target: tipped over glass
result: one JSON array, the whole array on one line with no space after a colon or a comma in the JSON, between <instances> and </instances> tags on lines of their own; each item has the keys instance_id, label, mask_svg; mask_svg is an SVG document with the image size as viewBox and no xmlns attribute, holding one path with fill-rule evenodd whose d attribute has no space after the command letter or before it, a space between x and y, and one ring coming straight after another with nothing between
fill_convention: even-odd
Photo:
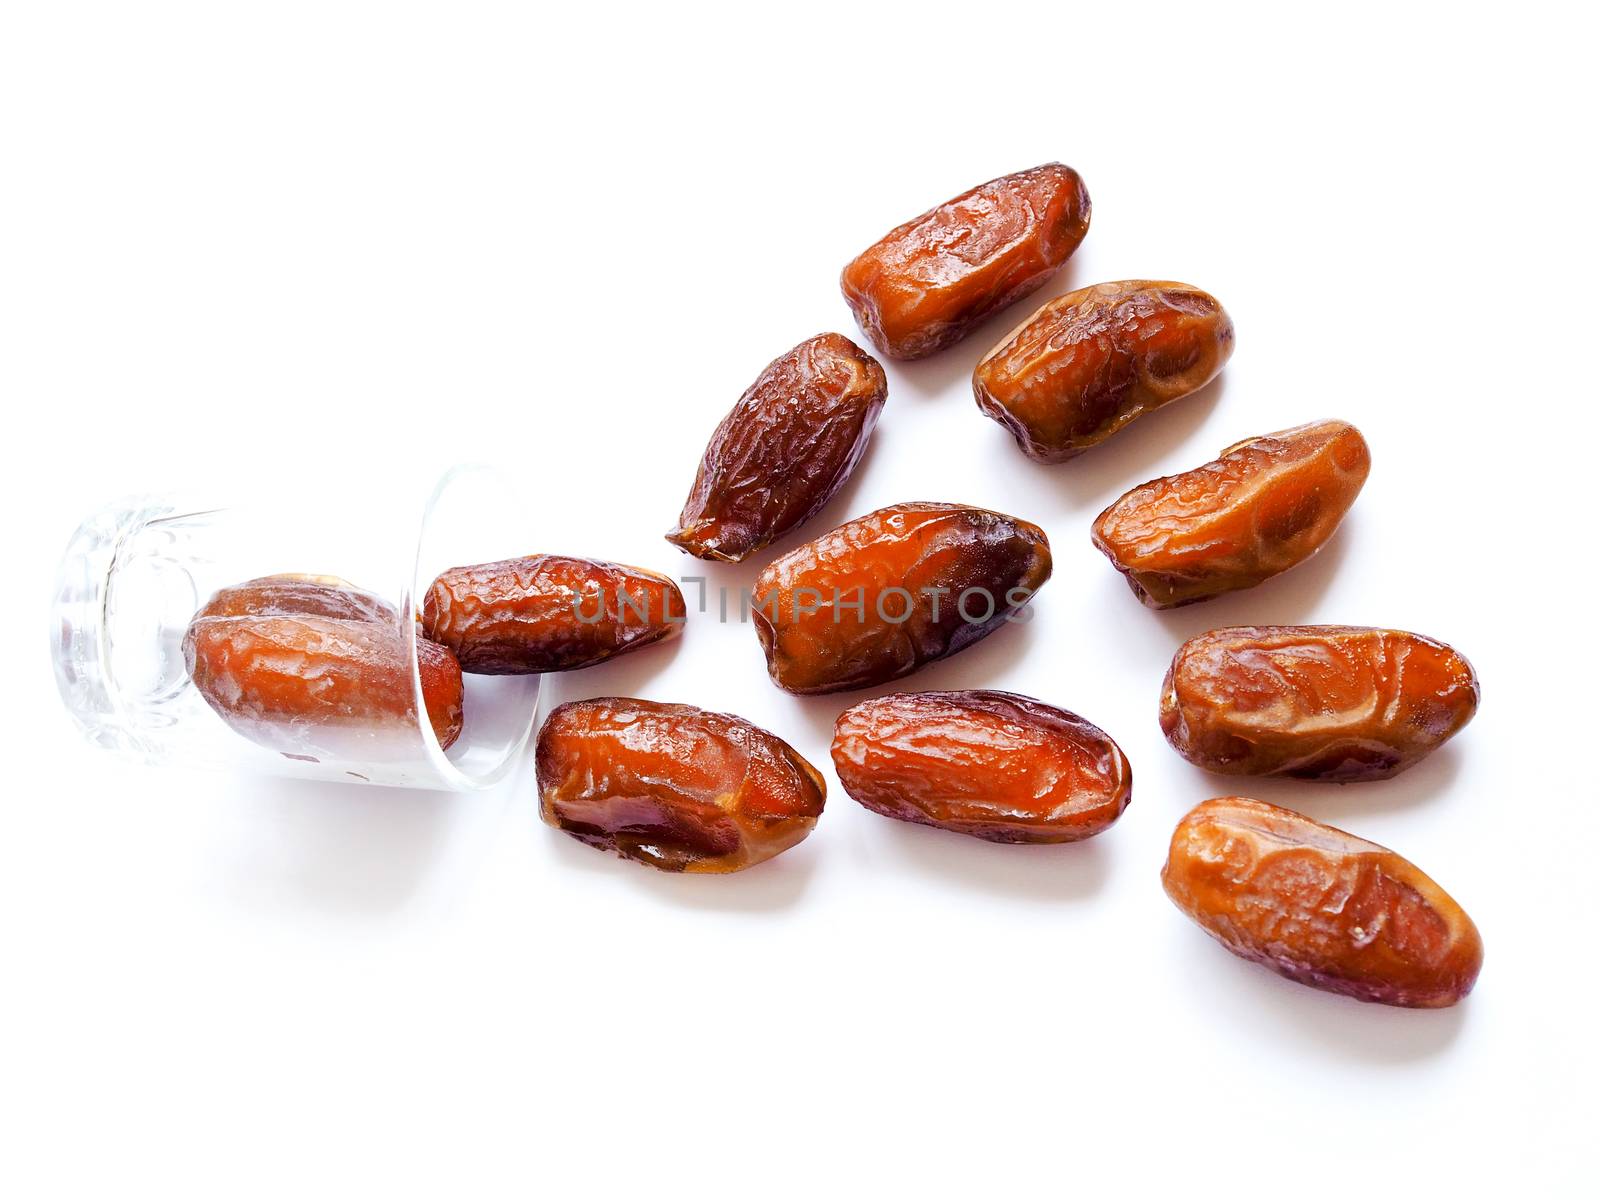
<instances>
[{"instance_id":1,"label":"tipped over glass","mask_svg":"<svg viewBox=\"0 0 1600 1200\"><path fill-rule=\"evenodd\" d=\"M441 745L431 670L437 649L416 636L416 608L435 575L448 568L529 553L527 512L507 478L489 467L469 466L450 469L430 487L395 483L321 488L305 480L297 498L221 506L176 495L138 495L109 505L89 517L72 537L60 566L51 614L51 653L62 700L89 742L148 761L240 769L283 775L409 787L472 790L491 786L509 771L532 731L539 692L539 676L462 675L458 736ZM274 576L296 576L361 598L374 623L307 618L240 618L239 636L215 641L235 657L229 670L208 674L194 663L209 645L189 633L218 591ZM315 646L340 646L347 659L325 675L316 654L296 656L264 633L313 631ZM239 679L262 679L279 688L265 698L239 695ZM302 712L295 707L308 695L317 701Z\"/></svg>"}]
</instances>

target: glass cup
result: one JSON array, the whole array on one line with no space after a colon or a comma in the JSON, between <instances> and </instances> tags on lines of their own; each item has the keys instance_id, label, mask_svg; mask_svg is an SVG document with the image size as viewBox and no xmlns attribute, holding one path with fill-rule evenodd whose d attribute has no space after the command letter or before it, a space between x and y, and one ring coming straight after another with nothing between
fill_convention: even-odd
<instances>
[{"instance_id":1,"label":"glass cup","mask_svg":"<svg viewBox=\"0 0 1600 1200\"><path fill-rule=\"evenodd\" d=\"M145 495L109 505L80 525L62 558L52 610L52 655L61 699L89 741L149 761L213 766L311 778L469 791L491 786L510 770L534 727L539 677L465 675L460 737L444 749L427 715L416 637L416 604L441 570L528 553L527 509L503 474L484 466L450 469L429 492L402 484L343 485L309 476L295 481L295 501L274 500L226 507L193 503L179 496ZM381 625L352 631L393 651L376 667L389 709L381 718L355 707L302 719L240 720L225 695L217 708L191 680L184 639L197 612L220 589L283 573L335 577L394 606Z\"/></svg>"}]
</instances>

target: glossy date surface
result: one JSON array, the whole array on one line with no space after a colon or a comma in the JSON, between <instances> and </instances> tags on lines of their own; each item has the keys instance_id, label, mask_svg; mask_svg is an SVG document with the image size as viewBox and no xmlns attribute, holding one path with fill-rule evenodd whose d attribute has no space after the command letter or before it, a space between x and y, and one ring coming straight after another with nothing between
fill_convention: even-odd
<instances>
[{"instance_id":1,"label":"glossy date surface","mask_svg":"<svg viewBox=\"0 0 1600 1200\"><path fill-rule=\"evenodd\" d=\"M388 622L302 615L200 617L191 623L183 643L189 675L203 699L236 731L267 747L312 758L378 752L386 741L402 745L417 723L407 638L415 636ZM416 637L418 666L429 722L441 746L448 748L461 733L463 714L463 684L459 665L447 649Z\"/></svg>"},{"instance_id":2,"label":"glossy date surface","mask_svg":"<svg viewBox=\"0 0 1600 1200\"><path fill-rule=\"evenodd\" d=\"M1131 490L1100 514L1093 527L1093 542L1124 575L1134 592L1146 606L1159 609L1179 606L1259 584L1309 558L1332 536L1367 479L1371 458L1365 441L1354 425L1331 419L1236 443L1214 461L1187 472L1154 480Z\"/></svg>"},{"instance_id":3,"label":"glossy date surface","mask_svg":"<svg viewBox=\"0 0 1600 1200\"><path fill-rule=\"evenodd\" d=\"M864 453L888 392L882 365L848 339L829 332L810 339L769 364L713 433L676 526L666 539L698 558L736 562L763 548L816 514L846 481Z\"/></svg>"},{"instance_id":4,"label":"glossy date surface","mask_svg":"<svg viewBox=\"0 0 1600 1200\"><path fill-rule=\"evenodd\" d=\"M784 741L738 717L682 705L610 696L561 705L553 711L540 732L535 753L542 819L586 844L662 870L726 874L766 860L805 839L824 809L825 785L821 774Z\"/></svg>"},{"instance_id":5,"label":"glossy date surface","mask_svg":"<svg viewBox=\"0 0 1600 1200\"><path fill-rule=\"evenodd\" d=\"M1090 217L1090 198L1076 170L1053 163L993 179L895 228L853 260L842 272L841 288L862 329L880 351L898 360L929 356L959 340L988 315L1036 291L1065 263L1087 233Z\"/></svg>"},{"instance_id":6,"label":"glossy date surface","mask_svg":"<svg viewBox=\"0 0 1600 1200\"><path fill-rule=\"evenodd\" d=\"M1117 744L1099 728L1072 713L1025 696L1000 691L976 690L890 694L854 705L838 717L832 748L833 763L843 789L866 808L885 816L1004 843L1060 843L1080 840L1104 831L1121 815L1131 799L1131 768Z\"/></svg>"},{"instance_id":7,"label":"glossy date surface","mask_svg":"<svg viewBox=\"0 0 1600 1200\"><path fill-rule=\"evenodd\" d=\"M1233 321L1213 296L1189 285L1166 281L1128 280L1085 287L1048 302L980 361L972 378L978 408L1009 430L1028 457L1043 463L1062 463L1101 443L1139 417L1198 390L1218 374L1234 349Z\"/></svg>"},{"instance_id":8,"label":"glossy date surface","mask_svg":"<svg viewBox=\"0 0 1600 1200\"><path fill-rule=\"evenodd\" d=\"M752 616L774 683L793 694L812 694L867 687L892 680L971 645L1009 620L1025 619L1024 606L1051 575L1051 557L1046 534L1032 523L988 510L952 504L914 503L886 507L847 523L775 560L756 579Z\"/></svg>"},{"instance_id":9,"label":"glossy date surface","mask_svg":"<svg viewBox=\"0 0 1600 1200\"><path fill-rule=\"evenodd\" d=\"M355 620L369 620L398 624L399 616L393 605L335 576L300 574L278 574L254 579L217 590L196 617L309 615Z\"/></svg>"},{"instance_id":10,"label":"glossy date surface","mask_svg":"<svg viewBox=\"0 0 1600 1200\"><path fill-rule=\"evenodd\" d=\"M1236 796L1204 801L1181 820L1173 835L1161 880L1169 896L1181 910L1230 951L1308 986L1366 1001L1406 1007L1436 1008L1452 1005L1470 993L1482 965L1483 947L1477 929L1459 905L1424 873L1395 852L1285 809Z\"/></svg>"},{"instance_id":11,"label":"glossy date surface","mask_svg":"<svg viewBox=\"0 0 1600 1200\"><path fill-rule=\"evenodd\" d=\"M436 578L423 600L423 634L451 650L467 673L495 675L541 673L582 669L679 634L687 614L681 592L673 581L655 572L597 560L553 555L538 555L450 569Z\"/></svg>"},{"instance_id":12,"label":"glossy date surface","mask_svg":"<svg viewBox=\"0 0 1600 1200\"><path fill-rule=\"evenodd\" d=\"M1475 715L1480 689L1471 664L1451 647L1421 635L1396 630L1348 626L1264 626L1219 629L1188 640L1175 655L1163 685L1159 721L1169 742L1187 761L1212 772L1242 775L1282 775L1314 780L1344 782L1387 779L1412 766L1460 731Z\"/></svg>"}]
</instances>

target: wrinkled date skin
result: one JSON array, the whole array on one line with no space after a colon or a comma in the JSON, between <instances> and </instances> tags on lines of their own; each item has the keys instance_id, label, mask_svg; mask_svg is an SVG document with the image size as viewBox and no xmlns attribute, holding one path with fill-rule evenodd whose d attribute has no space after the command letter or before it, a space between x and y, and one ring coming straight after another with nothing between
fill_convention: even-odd
<instances>
[{"instance_id":1,"label":"wrinkled date skin","mask_svg":"<svg viewBox=\"0 0 1600 1200\"><path fill-rule=\"evenodd\" d=\"M1061 463L1108 439L1137 418L1200 389L1218 374L1234 349L1234 328L1227 313L1212 295L1183 283L1133 280L1085 287L1047 303L979 362L972 379L978 408L1009 430L1028 457L1043 463Z\"/></svg>"},{"instance_id":2,"label":"wrinkled date skin","mask_svg":"<svg viewBox=\"0 0 1600 1200\"><path fill-rule=\"evenodd\" d=\"M888 381L880 364L847 338L830 332L810 339L768 365L714 432L675 529L666 535L668 541L700 559L739 562L814 516L846 481L863 455L886 398Z\"/></svg>"},{"instance_id":3,"label":"wrinkled date skin","mask_svg":"<svg viewBox=\"0 0 1600 1200\"><path fill-rule=\"evenodd\" d=\"M885 508L856 519L770 563L755 583L752 616L774 683L795 694L813 694L868 687L895 679L977 642L1007 620L1024 619L1022 609L1051 574L1051 556L1045 533L1030 522L986 510L952 504L912 503Z\"/></svg>"},{"instance_id":4,"label":"wrinkled date skin","mask_svg":"<svg viewBox=\"0 0 1600 1200\"><path fill-rule=\"evenodd\" d=\"M1028 697L999 691L978 690L890 694L848 708L837 720L831 755L842 787L852 798L878 814L1002 843L1057 843L1077 841L1105 831L1121 814L1131 799L1131 768L1117 744L1096 726L1069 712Z\"/></svg>"},{"instance_id":5,"label":"wrinkled date skin","mask_svg":"<svg viewBox=\"0 0 1600 1200\"><path fill-rule=\"evenodd\" d=\"M400 624L398 613L391 604L335 576L299 574L279 574L255 579L218 590L198 613L196 617L305 615Z\"/></svg>"},{"instance_id":6,"label":"wrinkled date skin","mask_svg":"<svg viewBox=\"0 0 1600 1200\"><path fill-rule=\"evenodd\" d=\"M890 357L904 360L926 357L960 340L987 316L1035 292L1067 261L1089 230L1090 198L1077 171L1055 162L988 181L894 229L852 261L843 271L840 288L861 326L876 347Z\"/></svg>"},{"instance_id":7,"label":"wrinkled date skin","mask_svg":"<svg viewBox=\"0 0 1600 1200\"><path fill-rule=\"evenodd\" d=\"M681 590L666 576L637 568L581 558L537 555L448 570L436 578L425 597L422 618L423 634L451 650L467 673L494 675L557 672L591 667L623 653L677 636L687 615Z\"/></svg>"},{"instance_id":8,"label":"wrinkled date skin","mask_svg":"<svg viewBox=\"0 0 1600 1200\"><path fill-rule=\"evenodd\" d=\"M1202 802L1176 826L1162 878L1167 894L1180 909L1229 950L1297 982L1361 1000L1405 1007L1436 1008L1454 1005L1471 991L1482 965L1483 945L1473 922L1450 896L1408 861L1389 850L1285 809L1241 797L1227 797Z\"/></svg>"},{"instance_id":9,"label":"wrinkled date skin","mask_svg":"<svg viewBox=\"0 0 1600 1200\"><path fill-rule=\"evenodd\" d=\"M541 730L535 751L543 821L591 846L668 872L727 873L761 863L800 842L810 833L824 808L825 784L820 773L781 739L735 716L630 698L610 697L564 704L553 711Z\"/></svg>"},{"instance_id":10,"label":"wrinkled date skin","mask_svg":"<svg viewBox=\"0 0 1600 1200\"><path fill-rule=\"evenodd\" d=\"M415 708L406 632L392 623L308 615L201 616L191 623L183 643L190 676L202 697L232 728L262 745L310 758L357 753L370 742L392 737L401 745L415 726ZM448 748L462 732L463 682L459 665L447 649L417 637L418 664L429 721L441 746Z\"/></svg>"},{"instance_id":11,"label":"wrinkled date skin","mask_svg":"<svg viewBox=\"0 0 1600 1200\"><path fill-rule=\"evenodd\" d=\"M1169 742L1188 762L1212 772L1241 775L1282 775L1311 780L1342 782L1387 779L1412 766L1459 732L1475 716L1480 689L1472 665L1450 646L1414 633L1343 625L1221 628L1189 640L1179 649L1167 673L1160 706L1160 723Z\"/></svg>"},{"instance_id":12,"label":"wrinkled date skin","mask_svg":"<svg viewBox=\"0 0 1600 1200\"><path fill-rule=\"evenodd\" d=\"M1125 576L1140 601L1156 610L1180 606L1257 585L1309 558L1332 536L1364 484L1370 468L1370 454L1361 433L1349 423L1329 419L1241 442L1225 450L1219 459L1185 473L1161 478L1132 489L1100 514L1093 527L1093 542Z\"/></svg>"}]
</instances>

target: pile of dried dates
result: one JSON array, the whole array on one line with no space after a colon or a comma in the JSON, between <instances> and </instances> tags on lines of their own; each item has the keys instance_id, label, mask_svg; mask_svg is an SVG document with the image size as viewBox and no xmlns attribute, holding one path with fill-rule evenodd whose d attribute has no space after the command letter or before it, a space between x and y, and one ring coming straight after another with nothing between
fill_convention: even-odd
<instances>
[{"instance_id":1,"label":"pile of dried dates","mask_svg":"<svg viewBox=\"0 0 1600 1200\"><path fill-rule=\"evenodd\" d=\"M463 729L463 675L579 670L677 635L687 612L678 586L655 571L587 559L537 555L447 570L433 582L409 631L390 605L335 578L281 575L224 589L196 614L184 643L192 681L210 706L239 733L274 747L285 730L418 725L407 640L414 637L428 728L445 748ZM1231 795L1201 803L1176 825L1161 881L1174 903L1227 949L1301 983L1369 1001L1412 1007L1450 1006L1470 992L1482 963L1481 938L1459 904L1395 852L1279 807ZM1193 765L1218 774L1349 782L1389 779L1437 749L1473 719L1480 692L1472 666L1450 646L1414 632L1350 626L1216 628L1179 646L1160 692L1159 723L1172 747ZM754 589L753 624L773 683L802 696L865 689L903 678L1019 619L1053 569L1047 534L1023 518L954 503L908 501L860 516L768 561ZM723 873L759 864L804 840L824 811L824 775L782 739L735 716L637 698L603 697L558 706L537 735L537 781L542 819L589 845L665 871ZM1118 743L1089 720L1039 699L993 690L877 694L839 714L830 755L844 792L875 814L1002 843L1068 843L1107 831L1130 803L1132 770ZM1144 605L1169 609L1255 586L1311 557L1330 539L1365 484L1371 457L1360 431L1328 418L1241 440L1192 470L1133 486L1094 520L1091 537ZM1059 464L1093 449L1143 415L1194 393L1218 375L1234 350L1234 323L1215 297L1187 283L1137 279L1086 286L1045 303L978 360L972 378L977 408L1004 426L1031 460ZM739 563L803 526L837 493L861 459L887 398L887 374L873 355L841 334L824 332L773 360L712 433L669 542L696 557ZM868 341L888 359L922 359L962 341L986 318L1041 289L1083 242L1091 200L1076 170L1054 163L987 182L896 227L843 268L842 291Z\"/></svg>"}]
</instances>

